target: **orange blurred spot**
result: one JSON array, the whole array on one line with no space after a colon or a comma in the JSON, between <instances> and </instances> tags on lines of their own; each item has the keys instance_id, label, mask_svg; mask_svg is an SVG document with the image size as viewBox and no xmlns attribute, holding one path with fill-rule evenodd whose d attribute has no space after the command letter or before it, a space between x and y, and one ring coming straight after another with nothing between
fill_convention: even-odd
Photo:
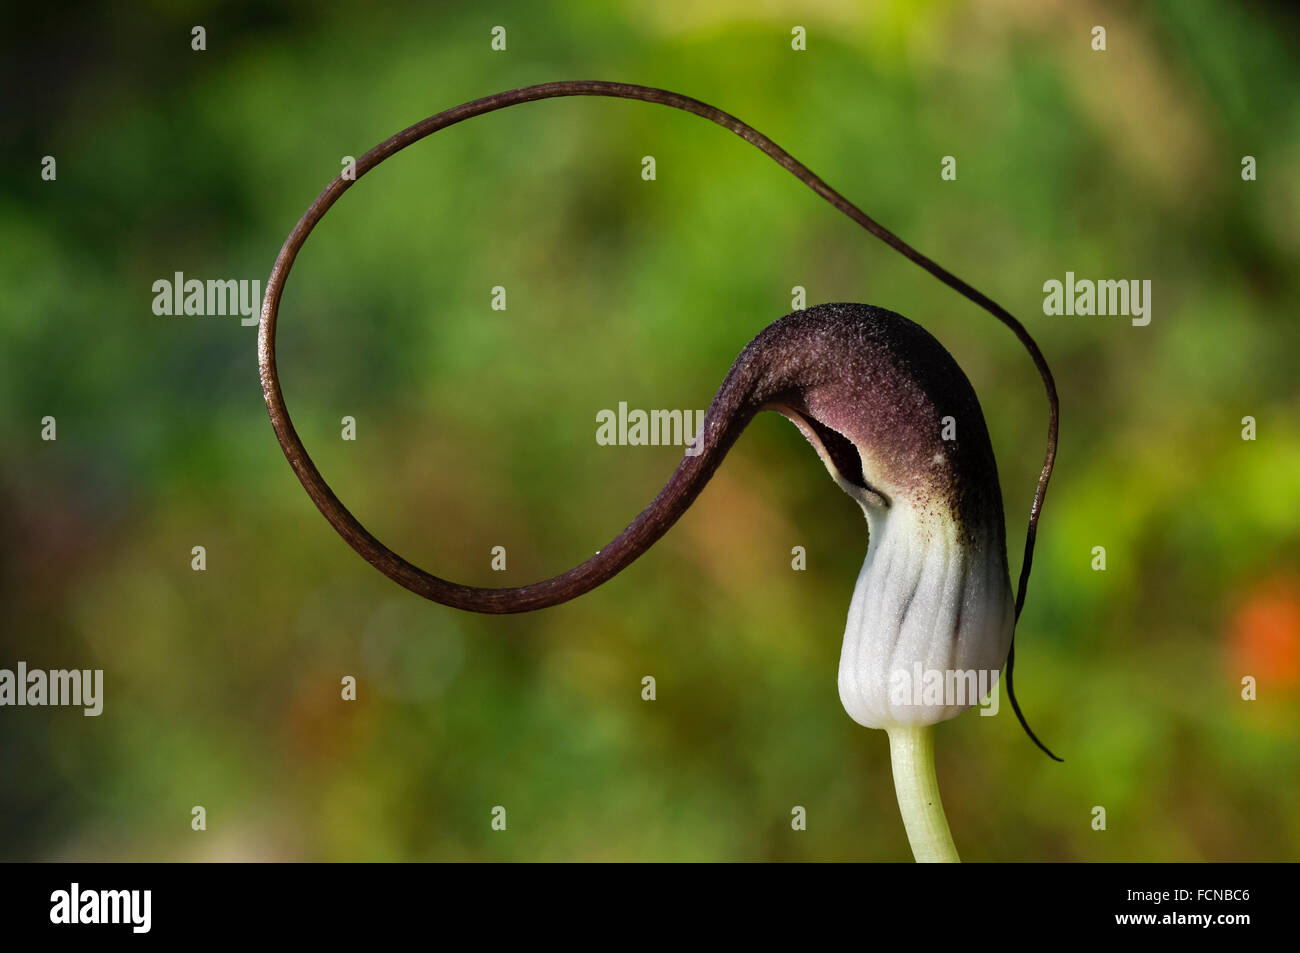
<instances>
[{"instance_id":1,"label":"orange blurred spot","mask_svg":"<svg viewBox=\"0 0 1300 953\"><path fill-rule=\"evenodd\" d=\"M1229 636L1234 663L1243 675L1253 675L1261 681L1266 680L1275 687L1293 687L1300 681L1300 579L1292 575L1272 578L1255 587L1244 604L1236 612L1231 620Z\"/></svg>"}]
</instances>

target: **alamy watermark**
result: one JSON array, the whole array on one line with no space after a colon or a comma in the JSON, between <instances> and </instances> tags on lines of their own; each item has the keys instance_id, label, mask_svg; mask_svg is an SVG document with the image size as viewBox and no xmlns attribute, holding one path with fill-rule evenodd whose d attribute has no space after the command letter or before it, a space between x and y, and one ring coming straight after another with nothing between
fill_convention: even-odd
<instances>
[{"instance_id":1,"label":"alamy watermark","mask_svg":"<svg viewBox=\"0 0 1300 953\"><path fill-rule=\"evenodd\" d=\"M596 415L596 443L602 446L685 446L687 456L697 456L701 451L701 445L697 440L703 426L705 410L655 410L629 409L626 401L619 401L618 410L602 409Z\"/></svg>"},{"instance_id":2,"label":"alamy watermark","mask_svg":"<svg viewBox=\"0 0 1300 953\"><path fill-rule=\"evenodd\" d=\"M150 933L151 919L152 893L150 889L112 890L82 889L80 883L72 882L68 890L57 890L51 893L50 923L57 925L130 925L134 934Z\"/></svg>"},{"instance_id":3,"label":"alamy watermark","mask_svg":"<svg viewBox=\"0 0 1300 953\"><path fill-rule=\"evenodd\" d=\"M25 661L18 661L16 670L0 669L0 706L82 706L86 717L99 716L103 709L103 670L56 670L28 669Z\"/></svg>"},{"instance_id":4,"label":"alamy watermark","mask_svg":"<svg viewBox=\"0 0 1300 953\"><path fill-rule=\"evenodd\" d=\"M1068 271L1063 282L1052 278L1045 282L1042 289L1044 294L1043 311L1045 315L1087 316L1096 315L1130 316L1132 326L1147 326L1151 320L1151 280L1076 279L1074 272Z\"/></svg>"},{"instance_id":5,"label":"alamy watermark","mask_svg":"<svg viewBox=\"0 0 1300 953\"><path fill-rule=\"evenodd\" d=\"M890 672L889 687L889 700L891 705L932 707L981 706L981 716L995 716L999 709L998 681L1000 673L996 670L941 670L924 668L918 660L911 669L899 668Z\"/></svg>"},{"instance_id":6,"label":"alamy watermark","mask_svg":"<svg viewBox=\"0 0 1300 953\"><path fill-rule=\"evenodd\" d=\"M152 306L154 315L173 315L212 316L241 315L241 326L258 325L262 300L261 281L253 279L185 279L183 272L176 272L172 279L159 279L151 286L155 295Z\"/></svg>"}]
</instances>

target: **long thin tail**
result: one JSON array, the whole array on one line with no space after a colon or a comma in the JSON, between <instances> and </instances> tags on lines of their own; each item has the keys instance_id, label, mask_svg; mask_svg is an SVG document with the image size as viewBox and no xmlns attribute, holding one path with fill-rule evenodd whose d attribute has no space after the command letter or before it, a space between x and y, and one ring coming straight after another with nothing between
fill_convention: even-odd
<instances>
[{"instance_id":1,"label":"long thin tail","mask_svg":"<svg viewBox=\"0 0 1300 953\"><path fill-rule=\"evenodd\" d=\"M419 569L383 545L357 521L324 481L295 431L281 393L275 355L275 332L279 305L291 267L308 235L337 199L360 178L393 154L433 133L470 118L526 102L570 96L597 96L638 100L687 111L722 126L749 142L862 227L1009 327L1029 353L1043 381L1049 404L1047 446L1031 509L1016 600L1017 620L1025 602L1037 526L1056 455L1059 405L1054 379L1038 346L1022 324L1006 310L884 228L766 136L736 118L699 100L657 88L601 81L572 81L547 83L506 91L449 109L403 130L357 159L354 176L335 178L309 207L284 243L268 280L258 340L260 375L271 421L286 456L308 494L331 524L360 555L395 581L422 596L452 607L486 613L522 612L558 604L586 592L618 573L661 537L699 493L745 424L720 427L698 456L685 459L663 491L612 543L580 566L543 582L515 588L479 588L452 583ZM1022 716L1011 687L1014 643L1007 664L1008 693L1022 726L1044 751Z\"/></svg>"}]
</instances>

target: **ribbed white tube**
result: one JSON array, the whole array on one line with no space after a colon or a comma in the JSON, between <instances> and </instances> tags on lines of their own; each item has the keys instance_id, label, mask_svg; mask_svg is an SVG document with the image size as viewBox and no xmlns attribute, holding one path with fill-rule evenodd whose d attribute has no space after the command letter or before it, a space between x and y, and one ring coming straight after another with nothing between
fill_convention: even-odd
<instances>
[{"instance_id":1,"label":"ribbed white tube","mask_svg":"<svg viewBox=\"0 0 1300 953\"><path fill-rule=\"evenodd\" d=\"M927 725L950 719L978 702L981 690L994 685L1010 647L1015 608L1004 562L981 551L994 545L991 528L972 539L941 509L917 507L898 495L888 508L863 504L870 530L869 548L853 594L845 630L838 676L839 694L846 712L862 726L885 729L895 725Z\"/></svg>"}]
</instances>

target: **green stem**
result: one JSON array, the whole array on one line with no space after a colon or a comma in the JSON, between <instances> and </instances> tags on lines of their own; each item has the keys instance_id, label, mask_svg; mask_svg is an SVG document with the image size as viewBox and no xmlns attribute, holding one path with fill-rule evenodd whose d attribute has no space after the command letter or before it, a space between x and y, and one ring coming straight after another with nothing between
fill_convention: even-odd
<instances>
[{"instance_id":1,"label":"green stem","mask_svg":"<svg viewBox=\"0 0 1300 953\"><path fill-rule=\"evenodd\" d=\"M960 862L940 799L934 761L932 726L912 725L895 725L886 729L889 736L893 774L900 811L916 862Z\"/></svg>"}]
</instances>

